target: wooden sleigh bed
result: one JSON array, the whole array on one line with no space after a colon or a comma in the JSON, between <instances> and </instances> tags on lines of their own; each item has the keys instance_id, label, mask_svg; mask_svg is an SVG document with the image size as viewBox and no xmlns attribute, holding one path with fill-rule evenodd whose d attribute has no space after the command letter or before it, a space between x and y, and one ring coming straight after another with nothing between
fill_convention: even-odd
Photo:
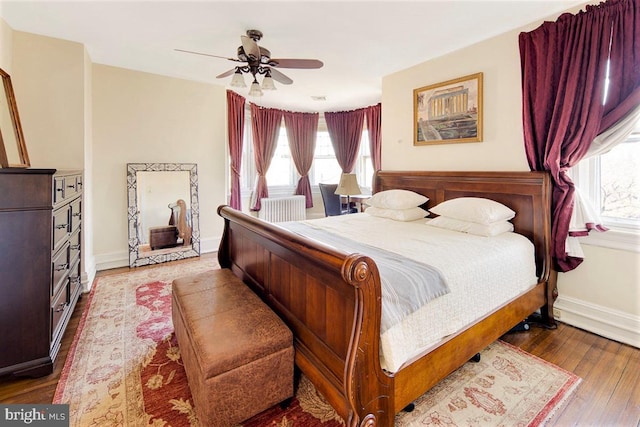
<instances>
[{"instance_id":1,"label":"wooden sleigh bed","mask_svg":"<svg viewBox=\"0 0 640 427\"><path fill-rule=\"evenodd\" d=\"M224 206L217 210L226 222L218 256L221 267L230 269L268 303L293 331L296 365L312 382L349 426L393 426L395 414L535 311L539 310L544 323L553 327L552 307L557 294L550 256L550 181L547 174L540 172L414 172L380 171L374 178L374 192L392 189L407 189L429 197L427 209L445 200L461 197L481 197L495 200L515 210L514 231L533 241L538 284L467 327L445 338L436 346L407 363L394 374L381 369L380 356L381 288L378 266L367 254L349 254Z\"/></svg>"}]
</instances>

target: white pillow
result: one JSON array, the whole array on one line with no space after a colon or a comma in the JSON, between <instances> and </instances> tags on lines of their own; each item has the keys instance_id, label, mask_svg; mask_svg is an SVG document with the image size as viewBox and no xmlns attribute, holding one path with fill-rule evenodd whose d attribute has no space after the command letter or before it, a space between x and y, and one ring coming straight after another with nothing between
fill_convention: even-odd
<instances>
[{"instance_id":1,"label":"white pillow","mask_svg":"<svg viewBox=\"0 0 640 427\"><path fill-rule=\"evenodd\" d=\"M425 224L432 226L472 234L482 236L495 236L507 232L512 232L514 229L513 224L507 221L499 221L488 224L483 224L451 218L443 216L439 216L430 220Z\"/></svg>"},{"instance_id":2,"label":"white pillow","mask_svg":"<svg viewBox=\"0 0 640 427\"><path fill-rule=\"evenodd\" d=\"M366 204L373 207L387 209L407 209L420 206L429 200L427 197L408 190L396 189L391 190L387 190L376 193L366 201Z\"/></svg>"},{"instance_id":3,"label":"white pillow","mask_svg":"<svg viewBox=\"0 0 640 427\"><path fill-rule=\"evenodd\" d=\"M418 207L416 207L405 209L388 209L373 207L368 207L364 212L372 216L387 218L398 221L412 221L424 218L428 215L428 211L425 210Z\"/></svg>"},{"instance_id":4,"label":"white pillow","mask_svg":"<svg viewBox=\"0 0 640 427\"><path fill-rule=\"evenodd\" d=\"M443 202L434 207L430 208L430 211L438 215L445 216L451 218L483 224L490 224L497 221L502 221L511 219L515 216L515 212L506 206L498 202L489 199L470 197L462 197L451 199Z\"/></svg>"}]
</instances>

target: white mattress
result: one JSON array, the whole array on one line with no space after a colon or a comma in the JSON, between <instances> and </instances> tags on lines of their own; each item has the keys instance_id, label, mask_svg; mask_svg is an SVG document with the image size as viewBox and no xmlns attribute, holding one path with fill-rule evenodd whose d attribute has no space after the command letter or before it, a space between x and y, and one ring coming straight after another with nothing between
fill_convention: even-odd
<instances>
[{"instance_id":1,"label":"white mattress","mask_svg":"<svg viewBox=\"0 0 640 427\"><path fill-rule=\"evenodd\" d=\"M534 286L536 281L533 244L523 236L515 233L506 233L491 237L478 236L427 226L428 218L410 222L401 222L360 213L306 221L348 238L391 251L438 268L443 273L451 292L435 299L405 318L403 322L392 327L381 336L381 362L382 368L395 373L408 361L436 344L445 337L462 329L506 302Z\"/></svg>"}]
</instances>

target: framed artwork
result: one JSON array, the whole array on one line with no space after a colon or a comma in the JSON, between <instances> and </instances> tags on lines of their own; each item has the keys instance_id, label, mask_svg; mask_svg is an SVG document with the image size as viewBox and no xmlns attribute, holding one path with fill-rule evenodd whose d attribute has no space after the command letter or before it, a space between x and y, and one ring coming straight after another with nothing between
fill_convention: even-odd
<instances>
[{"instance_id":1,"label":"framed artwork","mask_svg":"<svg viewBox=\"0 0 640 427\"><path fill-rule=\"evenodd\" d=\"M426 145L450 143L482 142L482 99L483 77L482 72L471 75L419 88L413 90L414 114L414 145Z\"/></svg>"},{"instance_id":2,"label":"framed artwork","mask_svg":"<svg viewBox=\"0 0 640 427\"><path fill-rule=\"evenodd\" d=\"M0 76L2 83L0 86L0 167L5 168L15 167L16 168L26 168L30 166L30 163L19 116L15 97L10 76L10 75L0 68Z\"/></svg>"}]
</instances>

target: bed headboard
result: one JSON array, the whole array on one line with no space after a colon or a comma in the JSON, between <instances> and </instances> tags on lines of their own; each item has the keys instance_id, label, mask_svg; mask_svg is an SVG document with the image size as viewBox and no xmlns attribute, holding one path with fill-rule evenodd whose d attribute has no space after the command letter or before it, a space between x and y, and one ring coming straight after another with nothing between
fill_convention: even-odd
<instances>
[{"instance_id":1,"label":"bed headboard","mask_svg":"<svg viewBox=\"0 0 640 427\"><path fill-rule=\"evenodd\" d=\"M513 221L515 232L526 236L535 244L537 272L539 279L547 281L551 266L550 247L550 209L551 191L550 176L544 172L500 172L446 171L442 172L422 171L378 171L373 178L373 192L394 189L407 189L428 197L427 209L445 200L461 197L480 197L495 200L509 207L517 213Z\"/></svg>"}]
</instances>

